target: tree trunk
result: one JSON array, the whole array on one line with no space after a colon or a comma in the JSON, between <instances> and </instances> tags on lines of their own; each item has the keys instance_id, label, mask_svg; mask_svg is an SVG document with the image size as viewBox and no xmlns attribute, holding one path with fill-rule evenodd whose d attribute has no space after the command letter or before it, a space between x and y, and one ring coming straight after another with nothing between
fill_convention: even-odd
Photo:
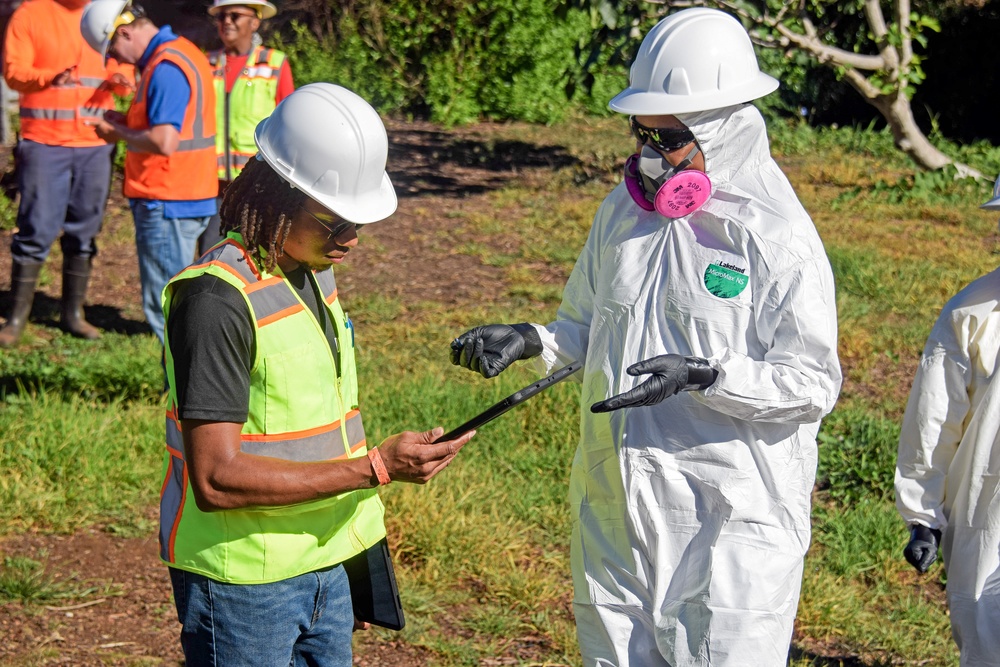
<instances>
[{"instance_id":1,"label":"tree trunk","mask_svg":"<svg viewBox=\"0 0 1000 667\"><path fill-rule=\"evenodd\" d=\"M919 128L913 115L910 101L904 94L886 95L873 98L867 96L864 91L853 86L875 107L886 120L892 134L896 146L915 161L921 167L930 170L938 170L951 163L957 168L959 177L967 177L984 178L983 174L975 169L952 159L936 148Z\"/></svg>"}]
</instances>

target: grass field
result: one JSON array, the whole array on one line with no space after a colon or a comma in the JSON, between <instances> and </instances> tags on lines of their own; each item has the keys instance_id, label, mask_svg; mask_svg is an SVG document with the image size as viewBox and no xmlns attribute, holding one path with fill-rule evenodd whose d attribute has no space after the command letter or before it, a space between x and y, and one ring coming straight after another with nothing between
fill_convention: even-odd
<instances>
[{"instance_id":1,"label":"grass field","mask_svg":"<svg viewBox=\"0 0 1000 667\"><path fill-rule=\"evenodd\" d=\"M940 308L953 293L997 264L996 219L977 209L990 185L919 178L882 133L791 128L772 133L775 151L824 239L837 278L841 357L846 380L840 401L821 429L819 474L814 499L813 544L807 559L791 665L958 665L943 602L944 573L939 563L921 578L901 559L906 531L893 506L892 478L899 421L923 342ZM430 651L435 665L499 665L513 641L531 645L531 665L579 665L572 618L568 552L570 522L565 497L579 418L575 385L560 386L484 429L444 474L425 487L395 484L383 491L409 624L397 639ZM586 237L590 219L629 147L620 121L579 120L559 126L496 125L485 129L497 142L514 139L541 146L560 146L577 159L571 166L531 176L477 196L478 205L449 211L450 229L437 240L443 252L469 255L502 272L493 300L458 303L448 297L403 304L371 292L341 294L357 328L363 401L370 442L403 429L454 424L532 379L525 368L512 370L491 383L449 365L446 343L467 326L492 321L549 321L556 311L561 285ZM151 529L144 511L154 504L158 489L162 427L158 350L152 337L110 335L91 346L56 335L50 344L0 353L0 385L7 389L0 407L0 532L11 534L33 531L69 532L100 522L131 536ZM29 578L32 568L8 559L0 573L0 603ZM962 149L982 171L995 174L1000 163L995 153L981 146Z\"/></svg>"}]
</instances>

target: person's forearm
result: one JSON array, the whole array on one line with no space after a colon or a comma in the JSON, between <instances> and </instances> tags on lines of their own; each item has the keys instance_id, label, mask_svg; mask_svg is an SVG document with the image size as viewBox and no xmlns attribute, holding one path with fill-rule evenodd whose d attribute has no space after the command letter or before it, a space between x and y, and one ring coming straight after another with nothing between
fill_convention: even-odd
<instances>
[{"instance_id":1,"label":"person's forearm","mask_svg":"<svg viewBox=\"0 0 1000 667\"><path fill-rule=\"evenodd\" d=\"M167 156L172 155L178 147L178 134L172 126L157 126L147 129L134 129L118 124L114 125L115 132L126 144L128 149L134 152L145 153Z\"/></svg>"},{"instance_id":2,"label":"person's forearm","mask_svg":"<svg viewBox=\"0 0 1000 667\"><path fill-rule=\"evenodd\" d=\"M13 90L20 93L28 93L40 91L48 87L52 81L62 70L56 69L51 70L20 66L16 63L6 62L4 66L4 76L9 87Z\"/></svg>"},{"instance_id":3,"label":"person's forearm","mask_svg":"<svg viewBox=\"0 0 1000 667\"><path fill-rule=\"evenodd\" d=\"M452 440L434 444L434 440L443 434L441 427L420 433L407 431L389 436L379 446L374 460L368 457L302 462L246 453L241 450L241 423L182 419L182 431L189 477L198 507L203 511L282 507L304 503L378 485L379 476L373 462L381 462L380 470L383 483L394 481L425 483L446 467L461 448L474 435L472 431Z\"/></svg>"},{"instance_id":4,"label":"person's forearm","mask_svg":"<svg viewBox=\"0 0 1000 667\"><path fill-rule=\"evenodd\" d=\"M222 465L216 465L194 491L197 504L202 511L217 511L294 505L329 497L350 491L378 486L370 459L366 457L346 460L303 463L262 456L240 453ZM192 469L192 483L197 476L197 471Z\"/></svg>"}]
</instances>

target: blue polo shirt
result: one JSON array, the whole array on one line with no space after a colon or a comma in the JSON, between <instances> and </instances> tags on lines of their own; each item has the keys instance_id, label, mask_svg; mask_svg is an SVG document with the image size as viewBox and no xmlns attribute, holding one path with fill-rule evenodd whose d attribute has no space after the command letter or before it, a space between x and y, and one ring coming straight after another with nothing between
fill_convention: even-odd
<instances>
[{"instance_id":1,"label":"blue polo shirt","mask_svg":"<svg viewBox=\"0 0 1000 667\"><path fill-rule=\"evenodd\" d=\"M191 99L191 88L182 70L173 63L164 61L154 68L152 73L142 73L149 76L147 87L147 114L150 127L157 125L171 124L179 133L182 127L187 107ZM146 206L152 208L163 204L164 218L191 218L211 216L217 214L217 199L213 197L208 199L198 200L162 200L136 199L131 200L131 204ZM169 25L165 25L158 31L136 64L140 71L144 70L154 51L161 45L178 38Z\"/></svg>"}]
</instances>

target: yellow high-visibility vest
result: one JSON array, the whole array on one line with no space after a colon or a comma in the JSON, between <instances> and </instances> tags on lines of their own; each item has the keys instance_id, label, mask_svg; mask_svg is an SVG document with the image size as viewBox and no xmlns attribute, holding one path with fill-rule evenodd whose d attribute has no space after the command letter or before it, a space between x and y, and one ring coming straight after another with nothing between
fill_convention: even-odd
<instances>
[{"instance_id":1,"label":"yellow high-visibility vest","mask_svg":"<svg viewBox=\"0 0 1000 667\"><path fill-rule=\"evenodd\" d=\"M163 293L163 311L168 322L175 285L205 273L219 277L240 290L250 310L254 325L256 352L251 371L249 416L241 432L241 451L295 461L320 461L367 456L367 446L358 403L358 391L352 329L339 303L332 269L308 274L315 282L339 339L339 373L328 341L316 320L278 268L272 275L257 266L237 233L231 232L226 239L169 282ZM290 506L205 512L198 509L192 494L176 405L173 361L167 337L166 366L170 387L166 427L166 449L160 507L160 556L169 566L198 573L220 581L244 584L269 583L337 564L377 543L384 535L384 507L375 489L351 491L329 498Z\"/></svg>"},{"instance_id":2,"label":"yellow high-visibility vest","mask_svg":"<svg viewBox=\"0 0 1000 667\"><path fill-rule=\"evenodd\" d=\"M226 92L225 70L226 58L224 51L215 51L208 54L209 61L213 68L213 77L216 94L216 144L218 180L231 181L242 171L248 160L256 154L257 150L254 140L254 131L259 122L270 115L276 106L276 98L280 72L286 57L282 51L255 46L248 55L245 67L238 75L230 93Z\"/></svg>"}]
</instances>

